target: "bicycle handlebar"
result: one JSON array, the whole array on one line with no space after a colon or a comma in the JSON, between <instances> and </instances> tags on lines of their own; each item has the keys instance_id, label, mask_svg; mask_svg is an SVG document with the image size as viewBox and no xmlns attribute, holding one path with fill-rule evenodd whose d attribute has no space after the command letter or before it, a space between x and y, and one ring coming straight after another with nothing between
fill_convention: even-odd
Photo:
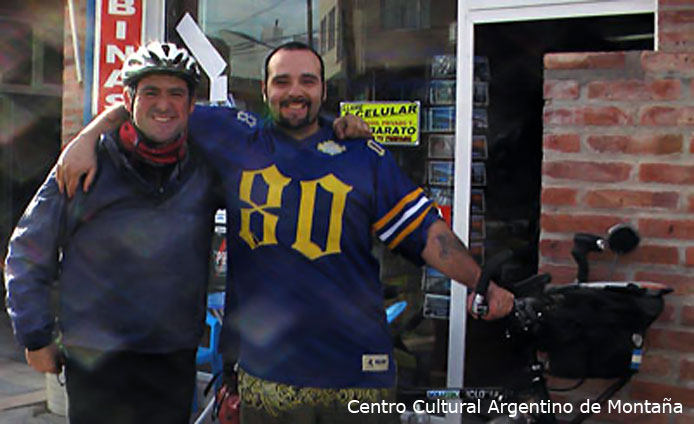
<instances>
[{"instance_id":1,"label":"bicycle handlebar","mask_svg":"<svg viewBox=\"0 0 694 424\"><path fill-rule=\"evenodd\" d=\"M571 253L578 266L577 273L577 281L584 282L588 280L589 266L587 256L588 252L599 252L604 250L606 246L605 240L598 236L586 233L577 233L574 237L574 246Z\"/></svg>"},{"instance_id":2,"label":"bicycle handlebar","mask_svg":"<svg viewBox=\"0 0 694 424\"><path fill-rule=\"evenodd\" d=\"M513 257L513 252L507 249L492 257L483 268L477 283L475 287L472 305L472 313L480 317L484 317L489 312L489 308L486 297L492 275L496 273L502 264L509 260Z\"/></svg>"}]
</instances>

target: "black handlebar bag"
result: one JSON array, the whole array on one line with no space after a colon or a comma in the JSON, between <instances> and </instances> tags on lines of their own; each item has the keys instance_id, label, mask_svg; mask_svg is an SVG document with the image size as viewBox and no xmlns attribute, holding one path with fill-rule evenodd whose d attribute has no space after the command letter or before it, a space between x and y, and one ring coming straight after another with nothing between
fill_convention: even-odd
<instances>
[{"instance_id":1,"label":"black handlebar bag","mask_svg":"<svg viewBox=\"0 0 694 424\"><path fill-rule=\"evenodd\" d=\"M644 338L647 329L662 312L664 305L663 295L670 290L660 285L632 283L585 283L549 288L546 292L549 304L539 331L540 350L547 353L549 362L547 371L551 375L563 378L616 378L636 372L641 361Z\"/></svg>"}]
</instances>

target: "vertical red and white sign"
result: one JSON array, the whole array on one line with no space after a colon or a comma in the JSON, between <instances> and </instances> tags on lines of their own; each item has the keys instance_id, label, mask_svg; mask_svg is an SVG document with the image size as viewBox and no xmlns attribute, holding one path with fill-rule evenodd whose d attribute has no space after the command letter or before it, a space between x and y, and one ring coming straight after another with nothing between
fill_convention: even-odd
<instances>
[{"instance_id":1,"label":"vertical red and white sign","mask_svg":"<svg viewBox=\"0 0 694 424\"><path fill-rule=\"evenodd\" d=\"M96 115L112 104L121 100L123 85L120 76L120 72L124 59L135 50L142 42L143 35L144 15L143 11L146 0L96 0L95 9L95 23L94 70L92 102L92 113Z\"/></svg>"}]
</instances>

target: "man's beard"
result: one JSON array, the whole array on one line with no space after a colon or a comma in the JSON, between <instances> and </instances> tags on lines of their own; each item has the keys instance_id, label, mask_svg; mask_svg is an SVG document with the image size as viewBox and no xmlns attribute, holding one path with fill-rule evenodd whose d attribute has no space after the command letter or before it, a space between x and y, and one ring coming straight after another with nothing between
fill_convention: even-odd
<instances>
[{"instance_id":1,"label":"man's beard","mask_svg":"<svg viewBox=\"0 0 694 424\"><path fill-rule=\"evenodd\" d=\"M293 101L291 100L287 100L280 103L280 111L278 111L276 119L276 123L279 127L290 130L296 130L304 128L309 126L313 124L318 118L318 112L315 116L311 116L311 108L312 104L310 100L303 100L307 109L307 112L305 117L296 122L292 122L291 119L286 117L282 115L281 110L285 106Z\"/></svg>"}]
</instances>

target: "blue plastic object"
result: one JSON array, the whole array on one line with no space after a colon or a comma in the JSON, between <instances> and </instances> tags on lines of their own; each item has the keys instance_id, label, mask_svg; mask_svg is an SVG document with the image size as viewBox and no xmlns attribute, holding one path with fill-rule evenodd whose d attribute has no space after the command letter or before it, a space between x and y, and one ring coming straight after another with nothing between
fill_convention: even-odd
<instances>
[{"instance_id":1,"label":"blue plastic object","mask_svg":"<svg viewBox=\"0 0 694 424\"><path fill-rule=\"evenodd\" d=\"M225 292L214 292L208 294L207 306L208 310L211 309L218 310L222 311L224 307L225 296Z\"/></svg>"},{"instance_id":2,"label":"blue plastic object","mask_svg":"<svg viewBox=\"0 0 694 424\"><path fill-rule=\"evenodd\" d=\"M393 304L386 308L386 319L389 324L393 322L405 309L407 305L407 301L400 301Z\"/></svg>"},{"instance_id":3,"label":"blue plastic object","mask_svg":"<svg viewBox=\"0 0 694 424\"><path fill-rule=\"evenodd\" d=\"M215 292L208 294L205 324L209 327L209 342L208 346L198 346L196 354L196 366L210 364L212 374L215 375L223 371L223 360L218 348L222 324L220 320L217 316L222 316L224 306L225 292ZM194 393L193 404L193 411L197 410L198 400L197 389ZM215 383L215 392L219 389L222 379L218 378ZM213 311L219 312L216 315Z\"/></svg>"},{"instance_id":4,"label":"blue plastic object","mask_svg":"<svg viewBox=\"0 0 694 424\"><path fill-rule=\"evenodd\" d=\"M219 311L220 317L224 307L224 292L216 292L208 295L207 306L207 310L205 322L210 329L209 346L199 346L196 355L196 365L210 364L213 375L219 373L223 370L223 362L222 357L218 349L222 323L212 311Z\"/></svg>"}]
</instances>

